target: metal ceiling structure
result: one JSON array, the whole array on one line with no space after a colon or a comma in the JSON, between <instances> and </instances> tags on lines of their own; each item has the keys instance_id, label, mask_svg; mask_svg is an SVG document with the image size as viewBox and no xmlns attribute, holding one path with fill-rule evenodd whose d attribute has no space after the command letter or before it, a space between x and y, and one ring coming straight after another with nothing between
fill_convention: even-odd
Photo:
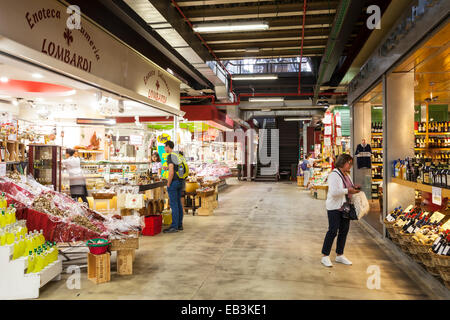
<instances>
[{"instance_id":1,"label":"metal ceiling structure","mask_svg":"<svg viewBox=\"0 0 450 320\"><path fill-rule=\"evenodd\" d=\"M252 96L283 96L288 101L301 101L302 109L306 100L313 110L321 100L331 104L346 104L345 86L339 85L373 31L366 28L367 10L368 5L379 5L382 16L393 1L389 0L172 0L101 0L93 1L71 0L89 10L87 14L135 48L142 51L149 46L156 48L153 60L162 61L161 56L165 56L164 66L169 68L186 80L181 99L183 104L213 104L228 110L227 106L237 106ZM194 26L198 24L213 23L237 24L262 21L268 25L267 30L241 32L194 32ZM255 73L261 73L277 70L278 80L259 80L233 81L233 74L242 67L235 64L249 61L257 66ZM120 26L103 13L94 12L99 5L93 3L99 3L120 22ZM133 41L127 41L122 25L126 26L126 30L132 29L137 36ZM299 66L305 58L311 69L299 71ZM136 42L139 38L147 40L145 44ZM252 73L245 69L245 74Z\"/></svg>"}]
</instances>

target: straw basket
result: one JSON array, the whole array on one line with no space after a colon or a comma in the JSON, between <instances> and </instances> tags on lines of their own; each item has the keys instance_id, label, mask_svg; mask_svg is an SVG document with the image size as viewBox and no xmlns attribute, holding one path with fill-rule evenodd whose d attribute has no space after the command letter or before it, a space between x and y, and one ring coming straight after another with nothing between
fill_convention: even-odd
<instances>
[{"instance_id":1,"label":"straw basket","mask_svg":"<svg viewBox=\"0 0 450 320\"><path fill-rule=\"evenodd\" d=\"M393 242L398 243L398 239L397 235L394 230L394 227L395 221L393 222L389 222L385 219L384 218L384 222L387 232L388 230L389 235Z\"/></svg>"},{"instance_id":2,"label":"straw basket","mask_svg":"<svg viewBox=\"0 0 450 320\"><path fill-rule=\"evenodd\" d=\"M443 267L449 267L450 269L450 256L446 256L435 254L430 247L429 251L429 255L430 254L433 261L436 266Z\"/></svg>"}]
</instances>

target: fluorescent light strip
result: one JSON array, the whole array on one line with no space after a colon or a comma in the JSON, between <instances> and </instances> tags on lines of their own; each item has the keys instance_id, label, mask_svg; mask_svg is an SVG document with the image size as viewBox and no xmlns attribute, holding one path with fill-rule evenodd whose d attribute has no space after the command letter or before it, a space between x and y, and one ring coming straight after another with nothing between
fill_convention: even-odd
<instances>
[{"instance_id":1,"label":"fluorescent light strip","mask_svg":"<svg viewBox=\"0 0 450 320\"><path fill-rule=\"evenodd\" d=\"M242 23L210 23L198 24L193 27L194 32L204 33L225 32L253 31L254 30L268 30L269 26L267 22L246 22Z\"/></svg>"},{"instance_id":2,"label":"fluorescent light strip","mask_svg":"<svg viewBox=\"0 0 450 320\"><path fill-rule=\"evenodd\" d=\"M284 97L250 97L249 100L249 102L282 102L284 101Z\"/></svg>"},{"instance_id":3,"label":"fluorescent light strip","mask_svg":"<svg viewBox=\"0 0 450 320\"><path fill-rule=\"evenodd\" d=\"M278 75L270 74L263 74L261 75L238 75L232 76L232 80L238 80L236 81L243 80L271 80L278 79Z\"/></svg>"},{"instance_id":4,"label":"fluorescent light strip","mask_svg":"<svg viewBox=\"0 0 450 320\"><path fill-rule=\"evenodd\" d=\"M288 121L310 121L313 119L311 118L286 118L283 120Z\"/></svg>"}]
</instances>

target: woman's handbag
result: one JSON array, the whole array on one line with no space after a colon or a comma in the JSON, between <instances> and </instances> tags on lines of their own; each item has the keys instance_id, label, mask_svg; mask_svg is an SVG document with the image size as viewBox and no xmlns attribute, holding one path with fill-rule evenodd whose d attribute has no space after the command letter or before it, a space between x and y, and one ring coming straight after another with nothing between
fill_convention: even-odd
<instances>
[{"instance_id":1,"label":"woman's handbag","mask_svg":"<svg viewBox=\"0 0 450 320\"><path fill-rule=\"evenodd\" d=\"M354 204L350 202L348 195L346 195L346 201L341 208L343 212L342 217L347 219L354 220L358 220L358 216ZM339 170L337 171L343 182L343 183L345 187L345 182L344 178L340 172Z\"/></svg>"}]
</instances>

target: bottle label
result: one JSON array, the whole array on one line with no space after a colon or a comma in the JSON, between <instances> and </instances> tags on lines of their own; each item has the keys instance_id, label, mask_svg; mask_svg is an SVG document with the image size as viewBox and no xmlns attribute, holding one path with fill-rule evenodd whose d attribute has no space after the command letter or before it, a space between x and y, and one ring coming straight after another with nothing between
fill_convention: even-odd
<instances>
[{"instance_id":1,"label":"bottle label","mask_svg":"<svg viewBox=\"0 0 450 320\"><path fill-rule=\"evenodd\" d=\"M414 227L412 226L410 226L407 230L408 233L412 233L414 231Z\"/></svg>"},{"instance_id":2,"label":"bottle label","mask_svg":"<svg viewBox=\"0 0 450 320\"><path fill-rule=\"evenodd\" d=\"M438 253L440 255L442 255L445 248L443 245L441 245L439 250Z\"/></svg>"},{"instance_id":3,"label":"bottle label","mask_svg":"<svg viewBox=\"0 0 450 320\"><path fill-rule=\"evenodd\" d=\"M450 249L450 245L447 245L443 251L442 255L443 253L443 255L447 255Z\"/></svg>"}]
</instances>

